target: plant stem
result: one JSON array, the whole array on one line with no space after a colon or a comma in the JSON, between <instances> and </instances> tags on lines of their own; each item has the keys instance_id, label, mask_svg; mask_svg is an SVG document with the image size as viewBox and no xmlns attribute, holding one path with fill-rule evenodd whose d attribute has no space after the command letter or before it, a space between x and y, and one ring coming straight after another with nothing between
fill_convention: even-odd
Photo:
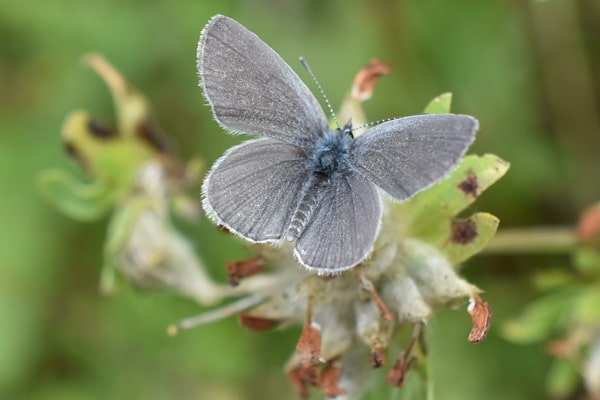
<instances>
[{"instance_id":1,"label":"plant stem","mask_svg":"<svg viewBox=\"0 0 600 400\"><path fill-rule=\"evenodd\" d=\"M560 227L548 226L546 227L520 228L509 228L500 230L489 243L483 252L485 254L552 254L571 253L579 243L576 231L570 227Z\"/></svg>"}]
</instances>

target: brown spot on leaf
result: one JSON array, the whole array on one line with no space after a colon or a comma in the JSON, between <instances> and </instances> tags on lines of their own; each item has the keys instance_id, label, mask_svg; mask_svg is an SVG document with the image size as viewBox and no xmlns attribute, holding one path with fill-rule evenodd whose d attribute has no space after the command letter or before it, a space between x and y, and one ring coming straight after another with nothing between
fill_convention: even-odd
<instances>
[{"instance_id":1,"label":"brown spot on leaf","mask_svg":"<svg viewBox=\"0 0 600 400\"><path fill-rule=\"evenodd\" d=\"M231 286L235 286L239 285L240 280L245 277L250 276L259 272L263 264L263 260L259 257L240 261L230 261L226 263L226 272L229 278L229 283Z\"/></svg>"},{"instance_id":2,"label":"brown spot on leaf","mask_svg":"<svg viewBox=\"0 0 600 400\"><path fill-rule=\"evenodd\" d=\"M278 320L253 316L248 314L243 313L238 316L241 325L250 330L259 332L264 331L270 329L278 324L279 322Z\"/></svg>"},{"instance_id":3,"label":"brown spot on leaf","mask_svg":"<svg viewBox=\"0 0 600 400\"><path fill-rule=\"evenodd\" d=\"M453 220L451 223L451 242L465 245L469 243L474 240L477 236L477 227L474 221L466 219L468 220Z\"/></svg>"},{"instance_id":4,"label":"brown spot on leaf","mask_svg":"<svg viewBox=\"0 0 600 400\"><path fill-rule=\"evenodd\" d=\"M467 195L472 195L470 196L476 197L478 193L478 183L477 176L470 169L467 173L467 178L459 183L457 187Z\"/></svg>"},{"instance_id":5,"label":"brown spot on leaf","mask_svg":"<svg viewBox=\"0 0 600 400\"><path fill-rule=\"evenodd\" d=\"M478 343L484 339L488 333L491 321L492 313L491 307L484 301L480 297L475 295L470 299L470 303L468 307L468 311L471 316L473 326L468 338L469 342L474 343Z\"/></svg>"},{"instance_id":6,"label":"brown spot on leaf","mask_svg":"<svg viewBox=\"0 0 600 400\"><path fill-rule=\"evenodd\" d=\"M116 132L110 128L103 124L95 120L90 119L88 123L88 129L92 134L94 136L101 139L114 137L116 136Z\"/></svg>"},{"instance_id":7,"label":"brown spot on leaf","mask_svg":"<svg viewBox=\"0 0 600 400\"><path fill-rule=\"evenodd\" d=\"M374 368L379 368L385 365L386 363L385 354L383 349L381 348L375 348L371 353L371 367Z\"/></svg>"},{"instance_id":8,"label":"brown spot on leaf","mask_svg":"<svg viewBox=\"0 0 600 400\"><path fill-rule=\"evenodd\" d=\"M375 87L380 77L389 73L390 69L390 65L375 58L366 65L361 68L361 70L356 75L353 82L351 96L361 101L365 101L371 97Z\"/></svg>"},{"instance_id":9,"label":"brown spot on leaf","mask_svg":"<svg viewBox=\"0 0 600 400\"><path fill-rule=\"evenodd\" d=\"M346 394L344 390L338 387L339 380L342 372L341 365L336 361L328 363L321 372L319 380L321 386L324 394L328 397L335 397L339 395Z\"/></svg>"}]
</instances>

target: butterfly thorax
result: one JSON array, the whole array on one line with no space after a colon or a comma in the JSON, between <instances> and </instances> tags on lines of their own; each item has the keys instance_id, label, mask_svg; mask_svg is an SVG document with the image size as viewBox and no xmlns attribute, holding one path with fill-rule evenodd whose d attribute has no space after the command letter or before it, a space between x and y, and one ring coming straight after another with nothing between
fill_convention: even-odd
<instances>
[{"instance_id":1,"label":"butterfly thorax","mask_svg":"<svg viewBox=\"0 0 600 400\"><path fill-rule=\"evenodd\" d=\"M316 143L312 154L310 158L310 168L311 172L328 176L347 170L349 166L349 154L354 142L353 138L348 127L338 128L338 129L326 132Z\"/></svg>"},{"instance_id":2,"label":"butterfly thorax","mask_svg":"<svg viewBox=\"0 0 600 400\"><path fill-rule=\"evenodd\" d=\"M345 173L350 167L349 159L354 140L349 128L345 127L328 132L317 142L309 159L309 169L311 173L307 182L304 186L299 202L295 210L286 236L288 240L297 240L311 220L314 213L321 202L331 182L335 180L336 175Z\"/></svg>"}]
</instances>

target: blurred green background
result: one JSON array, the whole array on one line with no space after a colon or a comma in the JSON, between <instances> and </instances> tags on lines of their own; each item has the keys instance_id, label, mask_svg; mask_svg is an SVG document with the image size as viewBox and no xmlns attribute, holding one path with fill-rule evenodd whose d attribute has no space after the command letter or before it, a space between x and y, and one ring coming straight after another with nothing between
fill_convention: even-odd
<instances>
[{"instance_id":1,"label":"blurred green background","mask_svg":"<svg viewBox=\"0 0 600 400\"><path fill-rule=\"evenodd\" d=\"M600 199L600 0L521 1L517 0L392 1L323 0L171 1L0 0L0 310L0 399L272 399L295 398L281 369L298 339L299 329L258 334L245 331L233 318L170 338L165 333L166 325L200 310L194 302L166 293L142 293L121 280L116 295L104 299L96 292L107 220L87 225L67 219L42 199L35 189L35 176L46 167L60 167L76 172L78 167L64 155L58 134L64 117L72 109L85 108L102 121L114 122L112 99L102 81L80 61L83 54L96 50L114 64L131 83L147 95L161 124L184 159L198 154L210 163L238 139L225 135L213 120L198 87L195 57L199 32L212 14L221 13L235 18L272 46L308 82L296 59L306 56L334 106L340 103L358 69L375 56L392 64L392 73L382 79L366 109L370 120L419 113L430 99L443 92L454 92L453 111L477 116L482 127L471 153L495 153L512 164L509 173L477 201L476 210L491 212L501 218L501 227L574 223L582 207ZM499 326L536 295L527 278L536 270L569 264L568 257L494 257L481 255L469 261L462 272L483 290L495 313L490 336L477 347L466 342L471 323L465 310L440 312L430 325L437 399L544 399L544 376L549 361L541 346L516 346L499 337ZM222 278L224 261L244 255L236 241L216 235L206 218L199 225L181 223L215 276ZM396 391L382 385L375 398L398 398ZM384 371L376 371L376 379L383 380Z\"/></svg>"}]
</instances>

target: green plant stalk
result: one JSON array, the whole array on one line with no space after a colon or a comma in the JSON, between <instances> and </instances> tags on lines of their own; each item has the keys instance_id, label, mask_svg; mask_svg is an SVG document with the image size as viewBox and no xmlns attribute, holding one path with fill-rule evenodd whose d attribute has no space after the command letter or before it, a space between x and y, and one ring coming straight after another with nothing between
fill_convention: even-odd
<instances>
[{"instance_id":1,"label":"green plant stalk","mask_svg":"<svg viewBox=\"0 0 600 400\"><path fill-rule=\"evenodd\" d=\"M570 253L574 251L580 243L575 229L571 227L553 226L547 226L545 227L519 228L508 228L499 230L483 251L482 254L555 254Z\"/></svg>"}]
</instances>

